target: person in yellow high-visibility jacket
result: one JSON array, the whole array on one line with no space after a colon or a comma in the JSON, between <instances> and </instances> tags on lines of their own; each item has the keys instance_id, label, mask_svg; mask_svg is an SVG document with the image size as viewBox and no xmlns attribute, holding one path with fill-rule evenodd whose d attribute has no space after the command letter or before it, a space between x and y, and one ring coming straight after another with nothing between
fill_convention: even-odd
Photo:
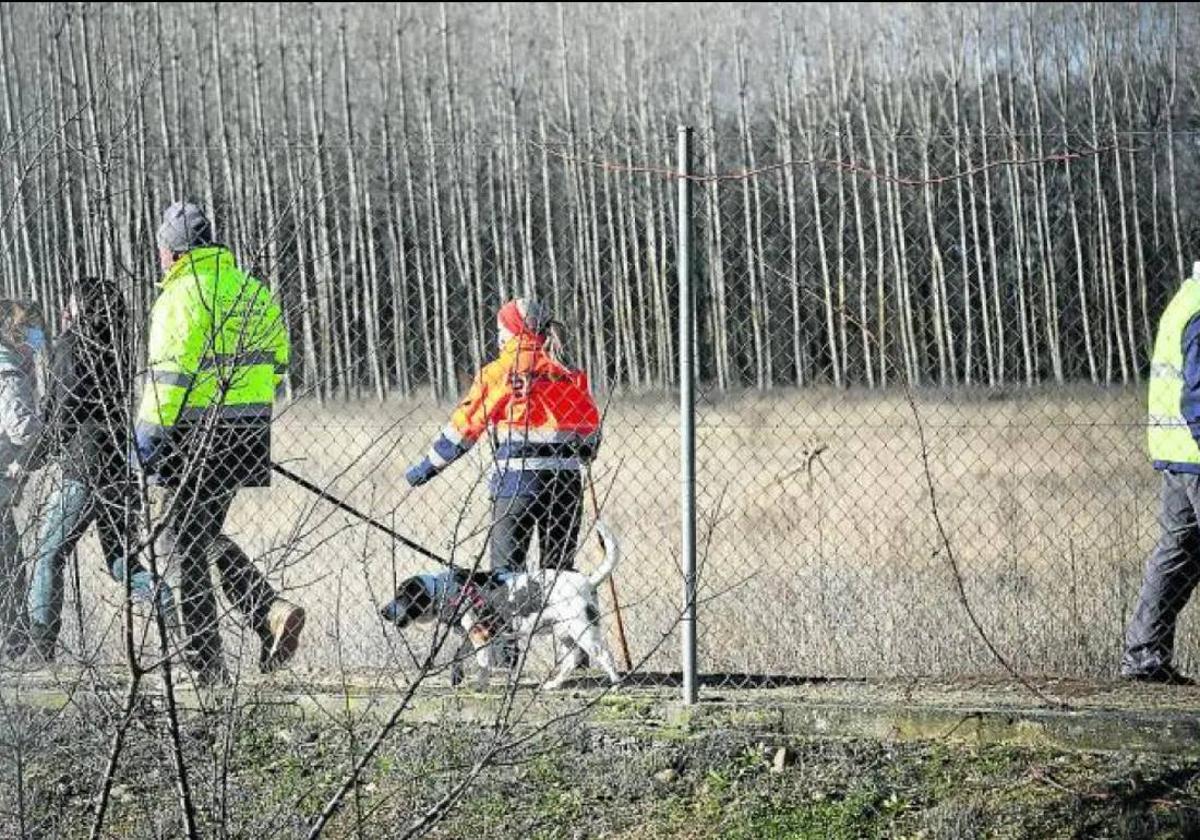
<instances>
[{"instance_id":1,"label":"person in yellow high-visibility jacket","mask_svg":"<svg viewBox=\"0 0 1200 840\"><path fill-rule=\"evenodd\" d=\"M1191 279L1184 281L1162 314L1152 355L1148 393L1148 452L1155 468L1162 473L1160 500L1160 537L1147 562L1138 602L1127 629L1120 674L1127 679L1148 683L1195 684L1176 670L1172 662L1177 619L1200 579L1200 262Z\"/></svg>"},{"instance_id":2,"label":"person in yellow high-visibility jacket","mask_svg":"<svg viewBox=\"0 0 1200 840\"><path fill-rule=\"evenodd\" d=\"M220 531L238 489L270 484L270 425L275 394L289 362L290 347L280 308L269 289L239 268L231 251L213 242L211 225L200 207L178 202L166 209L158 235L160 263L165 273L150 318L147 378L134 429L141 468L155 485L169 515L162 529L162 551L175 557L180 565L180 603L187 640L185 656L201 682L227 681L222 655L215 598L210 581L209 562L216 563L227 598L245 615L262 640L259 668L268 672L293 656L306 618L303 609L281 599L241 549Z\"/></svg>"}]
</instances>

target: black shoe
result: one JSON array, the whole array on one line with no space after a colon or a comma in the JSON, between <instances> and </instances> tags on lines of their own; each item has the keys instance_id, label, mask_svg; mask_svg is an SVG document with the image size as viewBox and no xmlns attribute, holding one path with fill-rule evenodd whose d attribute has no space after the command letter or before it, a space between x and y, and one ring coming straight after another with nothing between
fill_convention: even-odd
<instances>
[{"instance_id":1,"label":"black shoe","mask_svg":"<svg viewBox=\"0 0 1200 840\"><path fill-rule=\"evenodd\" d=\"M56 655L55 642L45 642L41 640L35 639L34 643L27 652L26 659L33 664L37 666L50 666L54 664Z\"/></svg>"},{"instance_id":2,"label":"black shoe","mask_svg":"<svg viewBox=\"0 0 1200 840\"><path fill-rule=\"evenodd\" d=\"M14 629L8 633L2 645L3 657L11 662L21 658L29 646L29 636L26 630L22 629Z\"/></svg>"},{"instance_id":3,"label":"black shoe","mask_svg":"<svg viewBox=\"0 0 1200 840\"><path fill-rule=\"evenodd\" d=\"M519 657L519 651L516 642L507 638L499 645L499 659L502 667L506 669L511 670L516 667Z\"/></svg>"},{"instance_id":4,"label":"black shoe","mask_svg":"<svg viewBox=\"0 0 1200 840\"><path fill-rule=\"evenodd\" d=\"M1196 681L1180 673L1172 665L1166 665L1146 671L1121 673L1122 678L1129 681L1143 683L1182 686L1197 686Z\"/></svg>"},{"instance_id":5,"label":"black shoe","mask_svg":"<svg viewBox=\"0 0 1200 840\"><path fill-rule=\"evenodd\" d=\"M216 688L225 688L233 686L233 680L222 660L218 659L201 664L191 670L195 687L203 689Z\"/></svg>"},{"instance_id":6,"label":"black shoe","mask_svg":"<svg viewBox=\"0 0 1200 840\"><path fill-rule=\"evenodd\" d=\"M202 653L195 651L185 651L183 655L183 661L187 669L191 674L192 682L196 688L218 688L231 686L233 682L232 678L224 663L223 657L219 650L214 653Z\"/></svg>"}]
</instances>

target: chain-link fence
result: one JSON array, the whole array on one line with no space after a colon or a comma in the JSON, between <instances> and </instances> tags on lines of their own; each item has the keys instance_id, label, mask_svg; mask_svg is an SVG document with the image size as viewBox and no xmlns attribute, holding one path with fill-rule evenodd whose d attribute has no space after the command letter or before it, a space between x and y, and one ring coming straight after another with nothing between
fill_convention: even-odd
<instances>
[{"instance_id":1,"label":"chain-link fence","mask_svg":"<svg viewBox=\"0 0 1200 840\"><path fill-rule=\"evenodd\" d=\"M1156 483L1143 455L1143 387L1152 328L1182 264L1162 165L1167 137L1152 134L1104 148L1075 137L820 136L793 149L779 138L701 132L689 181L696 303L698 627L700 672L737 684L820 676L958 676L1004 672L1100 675L1113 671L1151 535ZM602 561L590 528L598 513L619 536L623 552L613 591L600 590L606 628L620 615L631 662L644 675L678 672L682 603L677 243L679 170L666 135L646 148L647 160L538 141L493 145L406 137L393 150L272 148L288 188L241 206L215 201L216 236L281 300L292 356L273 417L273 460L327 494L459 567L490 567L489 475L499 464L486 439L429 484L409 492L404 472L427 452L474 374L495 355L497 307L517 295L545 300L566 329L566 356L587 372L603 418L603 444L586 477L576 567L589 571ZM224 530L262 567L276 589L308 611L296 668L317 679L409 667L400 651L420 634L414 627L399 635L379 614L408 576L439 572L439 563L278 474L270 488L244 489L233 504ZM82 544L62 637L87 659L121 657L119 594L89 535ZM121 292L133 305L134 425L149 371L145 333L153 269L131 272ZM26 552L35 566L58 473L53 463L24 513ZM82 260L144 266L148 255L97 244ZM46 310L66 304L81 286L64 271ZM227 650L258 654L254 632L227 640ZM494 179L487 173L518 158L525 178ZM1179 645L1186 664L1195 647L1186 629ZM528 567L541 562L535 539Z\"/></svg>"},{"instance_id":2,"label":"chain-link fence","mask_svg":"<svg viewBox=\"0 0 1200 840\"><path fill-rule=\"evenodd\" d=\"M943 682L965 703L1056 701L1076 688L1106 705L1156 528L1159 481L1146 456L1148 379L1177 382L1182 365L1149 363L1160 316L1191 266L1199 224L1196 50L1200 19L1186 4L791 5L787 4L99 4L0 4L0 836L366 836L379 824L399 838L458 831L460 815L525 833L609 807L614 789L633 793L638 817L662 791L690 792L744 814L743 771L770 763L757 734L696 746L739 780L715 801L688 754L656 748L581 799L559 783L598 772L631 742L579 725L702 686L709 698L746 699L732 689L802 683L757 701L952 705ZM803 818L825 826L835 797L901 834L986 822L974 803L837 777L859 755L818 741L797 755L834 780ZM548 613L604 640L637 696L610 698L602 654L539 635L511 646L497 631ZM1182 612L1175 660L1185 672L1200 666L1193 608ZM565 603L551 603L542 573L569 562L578 572ZM1154 784L1107 804L1123 813L1134 799L1160 819ZM561 663L578 666L568 692L543 691ZM720 833L731 823L681 824L674 806L661 813L682 831ZM487 693L446 686L482 671L493 669ZM556 778L544 760L556 751L585 770ZM897 763L888 744L866 747L870 766ZM1132 709L1160 695L1116 691ZM1080 784L1044 779L1068 799Z\"/></svg>"},{"instance_id":3,"label":"chain-link fence","mask_svg":"<svg viewBox=\"0 0 1200 840\"><path fill-rule=\"evenodd\" d=\"M1096 677L1114 674L1154 529L1158 484L1145 455L1145 378L1157 315L1180 281L1183 259L1166 222L1170 200L1156 188L1169 137L1148 134L1101 147L1082 137L858 136L805 137L792 160L758 138L703 138L707 144L760 150L754 172L719 172L710 153L696 185L702 196L695 217L701 270L699 435L701 518L710 531L703 589L722 594L703 605L703 661L709 671L743 674L953 677L1021 673ZM1194 655L1194 638L1185 630L1179 641L1185 663Z\"/></svg>"},{"instance_id":4,"label":"chain-link fence","mask_svg":"<svg viewBox=\"0 0 1200 840\"><path fill-rule=\"evenodd\" d=\"M280 303L290 345L286 368L271 343L223 354L256 381L237 401L269 403L261 392L269 375L284 377L273 405L271 458L320 492L275 473L271 487L247 488L232 502L225 529L278 591L307 610L298 656L289 664L312 679L412 668L419 628L398 631L379 615L408 577L454 566L491 566L493 441L486 440L412 493L404 474L438 443L457 402L497 351L496 310L519 296L545 302L563 326L566 361L588 373L604 439L574 503L583 511L575 566L595 570L603 556L590 529L598 515L620 536L623 557L614 579L626 643L610 640L643 674L676 677L684 612L679 323L681 221L690 233L695 312L697 633L700 670L740 685L767 678L1112 672L1152 536L1156 477L1144 458L1144 390L1156 318L1189 266L1187 244L1197 234L1195 90L1187 84L1197 19L1183 6L906 8L896 20L860 9L829 10L820 27L803 10L711 8L729 37L714 40L708 15L668 7L154 7L144 17L131 5L0 7L0 277L6 298L30 300L53 344L63 344L57 321L95 277L112 282L129 309L126 369L103 397L100 418L137 506L111 499L119 542L151 526L150 494L127 459L148 387L160 376L164 395L201 371L200 359L155 372L153 338L146 333L163 292L155 239L164 206L191 196L210 212L216 241ZM33 611L31 592L67 590L59 645L72 659L115 662L125 657L121 587L91 528L62 575L38 578L45 546L68 542L61 506L71 473L84 456L69 444L30 477L14 524L26 559L8 551L12 621ZM223 620L231 660L253 665L262 621ZM673 127L696 125L693 164L681 174ZM618 603L607 584L601 587L602 624L616 624ZM1194 663L1186 612L1179 644L1182 664ZM680 219L679 182L690 183L692 213Z\"/></svg>"}]
</instances>

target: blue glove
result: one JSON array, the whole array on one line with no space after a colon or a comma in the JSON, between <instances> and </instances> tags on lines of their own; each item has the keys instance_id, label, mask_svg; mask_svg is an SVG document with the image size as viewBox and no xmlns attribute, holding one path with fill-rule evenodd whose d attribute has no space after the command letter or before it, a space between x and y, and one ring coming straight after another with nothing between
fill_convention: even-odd
<instances>
[{"instance_id":1,"label":"blue glove","mask_svg":"<svg viewBox=\"0 0 1200 840\"><path fill-rule=\"evenodd\" d=\"M130 453L132 459L140 463L145 472L152 473L154 464L162 453L164 448L165 437L144 428L137 428L135 432L134 451Z\"/></svg>"},{"instance_id":2,"label":"blue glove","mask_svg":"<svg viewBox=\"0 0 1200 840\"><path fill-rule=\"evenodd\" d=\"M405 477L408 483L412 487L420 486L430 481L438 472L427 457L420 462L406 470Z\"/></svg>"}]
</instances>

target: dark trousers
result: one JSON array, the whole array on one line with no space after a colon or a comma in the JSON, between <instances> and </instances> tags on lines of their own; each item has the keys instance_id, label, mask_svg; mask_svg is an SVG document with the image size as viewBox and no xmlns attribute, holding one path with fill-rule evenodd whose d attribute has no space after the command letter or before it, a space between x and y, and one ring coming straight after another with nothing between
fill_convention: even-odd
<instances>
[{"instance_id":1,"label":"dark trousers","mask_svg":"<svg viewBox=\"0 0 1200 840\"><path fill-rule=\"evenodd\" d=\"M1146 673L1171 664L1178 614L1187 603L1200 577L1200 524L1197 519L1200 508L1200 475L1164 472L1160 500L1160 537L1147 562L1137 605L1127 631L1121 669L1124 674Z\"/></svg>"},{"instance_id":2,"label":"dark trousers","mask_svg":"<svg viewBox=\"0 0 1200 840\"><path fill-rule=\"evenodd\" d=\"M221 533L237 490L206 487L201 483L198 489L185 488L176 490L179 496L172 504L169 493L165 503L172 508L160 536L160 551L178 561L180 572L179 598L184 628L188 636L187 652L194 664L210 664L221 656L221 643L215 594L211 582L210 567L215 565L226 597L258 633L264 633L266 614L277 594L249 558L232 540Z\"/></svg>"},{"instance_id":3,"label":"dark trousers","mask_svg":"<svg viewBox=\"0 0 1200 840\"><path fill-rule=\"evenodd\" d=\"M25 565L20 543L20 534L12 513L14 488L12 481L0 478L0 656L18 656L24 650L27 639L27 627L22 605L25 589Z\"/></svg>"},{"instance_id":4,"label":"dark trousers","mask_svg":"<svg viewBox=\"0 0 1200 840\"><path fill-rule=\"evenodd\" d=\"M573 569L582 512L582 482L580 474L574 470L541 474L525 488L528 492L513 496L493 498L490 554L492 570L525 571L529 545L536 530L538 539L541 569Z\"/></svg>"}]
</instances>

